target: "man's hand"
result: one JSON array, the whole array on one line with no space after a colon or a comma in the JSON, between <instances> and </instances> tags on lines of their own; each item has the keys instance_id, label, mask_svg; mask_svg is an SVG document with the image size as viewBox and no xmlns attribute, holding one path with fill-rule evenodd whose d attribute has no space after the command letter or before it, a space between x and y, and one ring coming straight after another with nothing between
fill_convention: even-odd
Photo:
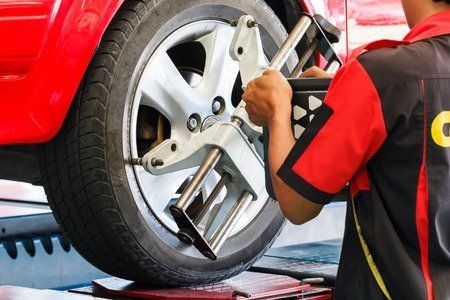
<instances>
[{"instance_id":1,"label":"man's hand","mask_svg":"<svg viewBox=\"0 0 450 300\"><path fill-rule=\"evenodd\" d=\"M291 116L291 104L293 93L292 89L287 80L279 71L265 71L262 76L252 81L248 84L245 92L242 97L246 105L246 111L248 112L250 120L255 124L259 126L268 126L273 120L290 120Z\"/></svg>"},{"instance_id":2,"label":"man's hand","mask_svg":"<svg viewBox=\"0 0 450 300\"><path fill-rule=\"evenodd\" d=\"M316 66L313 66L302 73L300 77L303 78L332 78L335 76L333 75L328 73Z\"/></svg>"}]
</instances>

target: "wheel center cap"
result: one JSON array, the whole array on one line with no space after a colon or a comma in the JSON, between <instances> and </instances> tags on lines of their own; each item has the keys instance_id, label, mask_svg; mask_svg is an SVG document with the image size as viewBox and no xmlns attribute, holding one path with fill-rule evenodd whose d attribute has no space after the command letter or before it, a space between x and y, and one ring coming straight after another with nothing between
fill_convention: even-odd
<instances>
[{"instance_id":1,"label":"wheel center cap","mask_svg":"<svg viewBox=\"0 0 450 300\"><path fill-rule=\"evenodd\" d=\"M217 117L218 116L211 115L207 117L203 120L201 127L201 130L202 132L210 127L219 121L221 120Z\"/></svg>"}]
</instances>

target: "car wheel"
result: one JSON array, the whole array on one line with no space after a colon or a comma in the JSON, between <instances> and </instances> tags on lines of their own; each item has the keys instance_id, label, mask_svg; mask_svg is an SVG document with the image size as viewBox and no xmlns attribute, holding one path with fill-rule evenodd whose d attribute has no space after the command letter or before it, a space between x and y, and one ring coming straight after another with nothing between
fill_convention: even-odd
<instances>
[{"instance_id":1,"label":"car wheel","mask_svg":"<svg viewBox=\"0 0 450 300\"><path fill-rule=\"evenodd\" d=\"M112 275L149 284L171 286L206 284L222 280L245 270L267 250L277 236L284 222L277 203L271 199L254 201L247 209L220 251L216 261L209 260L193 247L180 242L176 236L177 228L169 210L195 171L190 169L160 176L151 175L139 166L132 166L129 162L132 157L140 157L168 138L175 138L181 143L219 120L228 120L241 95L238 66L227 53L235 29L227 22L244 14L251 14L260 24L264 49L268 57L273 56L286 37L286 33L280 21L262 0L187 0L131 1L124 3L110 24L87 70L61 131L52 141L46 144L42 157L42 172L49 203L57 220L81 255L98 268ZM230 205L221 194L205 219L199 226L203 232L212 232L219 216L225 214ZM219 179L217 174L212 174L205 183L192 205L188 209L188 214L195 214Z\"/></svg>"}]
</instances>

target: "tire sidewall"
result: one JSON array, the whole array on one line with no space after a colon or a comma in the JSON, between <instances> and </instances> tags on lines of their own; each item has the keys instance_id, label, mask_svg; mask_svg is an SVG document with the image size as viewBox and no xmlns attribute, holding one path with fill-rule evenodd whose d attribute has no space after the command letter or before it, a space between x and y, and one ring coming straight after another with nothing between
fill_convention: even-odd
<instances>
[{"instance_id":1,"label":"tire sidewall","mask_svg":"<svg viewBox=\"0 0 450 300\"><path fill-rule=\"evenodd\" d=\"M151 1L147 6L149 11L129 40L123 50L115 71L108 101L106 125L106 144L107 162L115 199L125 223L142 249L155 261L177 272L192 276L206 277L219 276L234 269L238 269L252 260L267 248L267 244L274 239L283 223L284 219L275 201L269 200L260 213L245 230L229 239L221 250L218 260L213 262L205 258L192 247L182 244L173 233L161 224L148 207L140 193L136 193L139 189L132 167L124 162L130 157L129 139L123 137L129 135L131 109L126 105L126 99L133 99L138 80L148 58L165 37L175 30L189 23L205 19L230 20L249 13L259 22L265 47L269 57L273 56L279 46L284 40L286 34L280 22L273 14L266 4L261 1L213 0L191 0L187 1L165 0L155 4Z\"/></svg>"}]
</instances>

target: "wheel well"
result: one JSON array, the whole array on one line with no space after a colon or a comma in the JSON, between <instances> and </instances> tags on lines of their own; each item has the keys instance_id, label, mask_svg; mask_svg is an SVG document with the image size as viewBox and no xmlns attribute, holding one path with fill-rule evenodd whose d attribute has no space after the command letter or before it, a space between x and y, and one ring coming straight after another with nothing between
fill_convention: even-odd
<instances>
[{"instance_id":1,"label":"wheel well","mask_svg":"<svg viewBox=\"0 0 450 300\"><path fill-rule=\"evenodd\" d=\"M38 145L13 145L9 146L0 146L0 179L26 182L34 184L40 184L40 173L37 152L39 150Z\"/></svg>"},{"instance_id":2,"label":"wheel well","mask_svg":"<svg viewBox=\"0 0 450 300\"><path fill-rule=\"evenodd\" d=\"M295 25L299 18L302 12L302 8L300 4L300 1L296 0L265 0L281 21L289 33Z\"/></svg>"},{"instance_id":3,"label":"wheel well","mask_svg":"<svg viewBox=\"0 0 450 300\"><path fill-rule=\"evenodd\" d=\"M288 33L292 30L300 18L303 11L301 4L301 0L265 0L281 21ZM306 51L308 45L305 41L301 41L296 48L297 53L300 55ZM307 67L315 66L316 62L314 56L312 56L305 65Z\"/></svg>"}]
</instances>

